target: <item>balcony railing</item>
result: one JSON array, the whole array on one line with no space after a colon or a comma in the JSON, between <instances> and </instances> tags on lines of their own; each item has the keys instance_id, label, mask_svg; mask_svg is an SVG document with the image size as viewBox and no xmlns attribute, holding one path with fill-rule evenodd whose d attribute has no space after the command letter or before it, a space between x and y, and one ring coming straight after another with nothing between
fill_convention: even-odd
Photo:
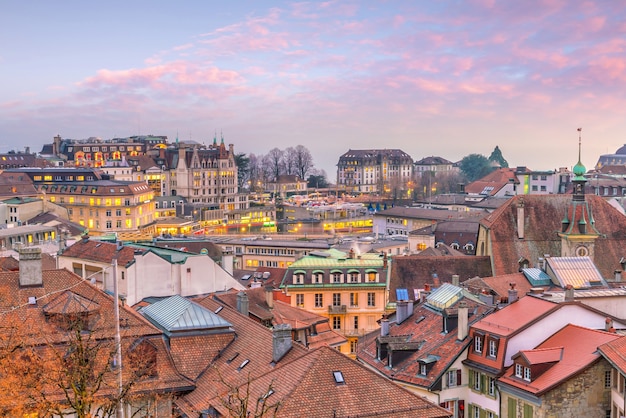
<instances>
[{"instance_id":1,"label":"balcony railing","mask_svg":"<svg viewBox=\"0 0 626 418\"><path fill-rule=\"evenodd\" d=\"M329 314L345 314L347 311L347 306L345 305L329 305L328 308Z\"/></svg>"}]
</instances>

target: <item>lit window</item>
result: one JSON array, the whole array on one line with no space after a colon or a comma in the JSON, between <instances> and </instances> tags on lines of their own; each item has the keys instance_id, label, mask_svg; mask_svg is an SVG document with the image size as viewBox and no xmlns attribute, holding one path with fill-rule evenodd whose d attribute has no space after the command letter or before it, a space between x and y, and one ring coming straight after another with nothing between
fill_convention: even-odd
<instances>
[{"instance_id":1,"label":"lit window","mask_svg":"<svg viewBox=\"0 0 626 418\"><path fill-rule=\"evenodd\" d=\"M350 306L353 307L358 307L358 293L350 293Z\"/></svg>"},{"instance_id":2,"label":"lit window","mask_svg":"<svg viewBox=\"0 0 626 418\"><path fill-rule=\"evenodd\" d=\"M296 305L299 307L304 307L304 294L298 293L300 294L296 294Z\"/></svg>"}]
</instances>

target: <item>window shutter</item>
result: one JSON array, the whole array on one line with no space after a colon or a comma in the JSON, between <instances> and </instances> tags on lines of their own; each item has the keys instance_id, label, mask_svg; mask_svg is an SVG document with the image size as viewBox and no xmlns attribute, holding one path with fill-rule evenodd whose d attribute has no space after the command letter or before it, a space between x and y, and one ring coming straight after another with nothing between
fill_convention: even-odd
<instances>
[{"instance_id":1,"label":"window shutter","mask_svg":"<svg viewBox=\"0 0 626 418\"><path fill-rule=\"evenodd\" d=\"M533 418L533 409L532 405L524 404L524 418Z\"/></svg>"},{"instance_id":2,"label":"window shutter","mask_svg":"<svg viewBox=\"0 0 626 418\"><path fill-rule=\"evenodd\" d=\"M469 375L469 384L470 388L474 389L474 380L475 374L473 370L470 370Z\"/></svg>"},{"instance_id":3,"label":"window shutter","mask_svg":"<svg viewBox=\"0 0 626 418\"><path fill-rule=\"evenodd\" d=\"M457 386L461 386L462 382L461 377L462 377L461 373L461 369L458 369L456 372L456 384Z\"/></svg>"},{"instance_id":4,"label":"window shutter","mask_svg":"<svg viewBox=\"0 0 626 418\"><path fill-rule=\"evenodd\" d=\"M487 393L487 377L485 374L481 374L481 386L480 384L481 393Z\"/></svg>"},{"instance_id":5,"label":"window shutter","mask_svg":"<svg viewBox=\"0 0 626 418\"><path fill-rule=\"evenodd\" d=\"M508 417L516 417L517 415L517 410L516 412L517 407L517 403L515 399L509 398L508 401Z\"/></svg>"}]
</instances>

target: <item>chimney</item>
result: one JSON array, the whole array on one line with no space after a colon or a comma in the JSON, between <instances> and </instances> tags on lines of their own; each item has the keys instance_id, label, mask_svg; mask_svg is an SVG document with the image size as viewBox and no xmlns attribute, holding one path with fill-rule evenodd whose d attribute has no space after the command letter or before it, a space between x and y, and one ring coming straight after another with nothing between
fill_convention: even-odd
<instances>
[{"instance_id":1,"label":"chimney","mask_svg":"<svg viewBox=\"0 0 626 418\"><path fill-rule=\"evenodd\" d=\"M469 310L466 302L460 300L458 310L458 324L457 328L458 334L458 340L462 341L468 336L469 332Z\"/></svg>"},{"instance_id":2,"label":"chimney","mask_svg":"<svg viewBox=\"0 0 626 418\"><path fill-rule=\"evenodd\" d=\"M123 249L123 243L120 241L116 241L116 251L119 251Z\"/></svg>"},{"instance_id":3,"label":"chimney","mask_svg":"<svg viewBox=\"0 0 626 418\"><path fill-rule=\"evenodd\" d=\"M455 274L453 274L452 277L452 283L453 285L458 287L460 284L459 279L459 275Z\"/></svg>"},{"instance_id":4,"label":"chimney","mask_svg":"<svg viewBox=\"0 0 626 418\"><path fill-rule=\"evenodd\" d=\"M569 283L566 287L565 292L565 301L574 301L574 289L572 285L570 284Z\"/></svg>"},{"instance_id":5,"label":"chimney","mask_svg":"<svg viewBox=\"0 0 626 418\"><path fill-rule=\"evenodd\" d=\"M614 281L617 282L621 282L622 280L622 270L615 270L614 275Z\"/></svg>"},{"instance_id":6,"label":"chimney","mask_svg":"<svg viewBox=\"0 0 626 418\"><path fill-rule=\"evenodd\" d=\"M436 288L440 287L440 280L437 274L438 273L433 273L432 276L433 282L433 286Z\"/></svg>"},{"instance_id":7,"label":"chimney","mask_svg":"<svg viewBox=\"0 0 626 418\"><path fill-rule=\"evenodd\" d=\"M222 251L221 264L222 268L228 273L232 276L233 274L234 259L232 251L224 250Z\"/></svg>"},{"instance_id":8,"label":"chimney","mask_svg":"<svg viewBox=\"0 0 626 418\"><path fill-rule=\"evenodd\" d=\"M605 331L610 332L614 332L615 330L615 328L613 326L613 321L611 318L607 317L605 320Z\"/></svg>"},{"instance_id":9,"label":"chimney","mask_svg":"<svg viewBox=\"0 0 626 418\"><path fill-rule=\"evenodd\" d=\"M41 249L29 247L30 248L19 248L19 283L20 287L34 287L43 285L42 274L42 264Z\"/></svg>"},{"instance_id":10,"label":"chimney","mask_svg":"<svg viewBox=\"0 0 626 418\"><path fill-rule=\"evenodd\" d=\"M381 337L384 337L389 335L389 321L387 318L383 318L382 320L381 318Z\"/></svg>"},{"instance_id":11,"label":"chimney","mask_svg":"<svg viewBox=\"0 0 626 418\"><path fill-rule=\"evenodd\" d=\"M265 287L265 293L266 303L270 309L274 309L274 290L273 286L269 286Z\"/></svg>"},{"instance_id":12,"label":"chimney","mask_svg":"<svg viewBox=\"0 0 626 418\"><path fill-rule=\"evenodd\" d=\"M242 314L245 316L249 316L249 301L246 292L242 291L241 291L237 293L237 310Z\"/></svg>"},{"instance_id":13,"label":"chimney","mask_svg":"<svg viewBox=\"0 0 626 418\"><path fill-rule=\"evenodd\" d=\"M292 347L291 325L287 324L278 324L273 327L273 360L276 364Z\"/></svg>"},{"instance_id":14,"label":"chimney","mask_svg":"<svg viewBox=\"0 0 626 418\"><path fill-rule=\"evenodd\" d=\"M408 301L397 301L396 304L396 323L400 325L403 321L407 319L408 315Z\"/></svg>"},{"instance_id":15,"label":"chimney","mask_svg":"<svg viewBox=\"0 0 626 418\"><path fill-rule=\"evenodd\" d=\"M87 234L85 234L81 236L81 242L83 243L87 243L89 239L89 235Z\"/></svg>"},{"instance_id":16,"label":"chimney","mask_svg":"<svg viewBox=\"0 0 626 418\"><path fill-rule=\"evenodd\" d=\"M520 239L524 239L524 232L525 224L524 215L525 217L524 210L524 204L523 200L520 199L520 200L517 207L517 228L518 238Z\"/></svg>"},{"instance_id":17,"label":"chimney","mask_svg":"<svg viewBox=\"0 0 626 418\"><path fill-rule=\"evenodd\" d=\"M383 254L383 268L387 268L388 264L388 259L387 254L385 251Z\"/></svg>"},{"instance_id":18,"label":"chimney","mask_svg":"<svg viewBox=\"0 0 626 418\"><path fill-rule=\"evenodd\" d=\"M514 288L516 287L516 283L513 282L509 283L510 287L510 289L508 291L508 300L509 304L513 303L518 300L518 291Z\"/></svg>"}]
</instances>

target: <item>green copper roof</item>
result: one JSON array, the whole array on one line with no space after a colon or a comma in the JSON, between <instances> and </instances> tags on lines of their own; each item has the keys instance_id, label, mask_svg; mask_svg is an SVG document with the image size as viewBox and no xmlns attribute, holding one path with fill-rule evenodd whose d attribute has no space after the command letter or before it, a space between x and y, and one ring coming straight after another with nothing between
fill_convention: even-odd
<instances>
[{"instance_id":1,"label":"green copper roof","mask_svg":"<svg viewBox=\"0 0 626 418\"><path fill-rule=\"evenodd\" d=\"M383 267L384 262L384 258L381 254L373 253L366 253L362 254L354 253L351 259L350 254L334 249L316 252L315 255L307 255L296 261L289 267L290 270L305 269L307 270L316 267L325 269L334 267L341 268L347 268L352 267L356 268L369 267L378 268Z\"/></svg>"}]
</instances>

